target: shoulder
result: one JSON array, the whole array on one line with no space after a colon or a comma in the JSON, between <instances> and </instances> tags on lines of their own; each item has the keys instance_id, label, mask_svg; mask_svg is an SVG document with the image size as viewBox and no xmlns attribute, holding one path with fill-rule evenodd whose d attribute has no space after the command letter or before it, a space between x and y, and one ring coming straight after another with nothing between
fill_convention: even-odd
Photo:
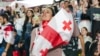
<instances>
[{"instance_id":1,"label":"shoulder","mask_svg":"<svg viewBox=\"0 0 100 56\"><path fill-rule=\"evenodd\" d=\"M92 38L89 36L86 37L88 41L92 43Z\"/></svg>"},{"instance_id":2,"label":"shoulder","mask_svg":"<svg viewBox=\"0 0 100 56\"><path fill-rule=\"evenodd\" d=\"M88 39L93 39L89 36L87 36Z\"/></svg>"},{"instance_id":3,"label":"shoulder","mask_svg":"<svg viewBox=\"0 0 100 56\"><path fill-rule=\"evenodd\" d=\"M39 27L35 28L31 31L33 32L37 32L36 31L38 28Z\"/></svg>"},{"instance_id":4,"label":"shoulder","mask_svg":"<svg viewBox=\"0 0 100 56\"><path fill-rule=\"evenodd\" d=\"M39 27L35 28L34 28L31 33L32 38L34 36L36 36L36 32L38 28Z\"/></svg>"},{"instance_id":5,"label":"shoulder","mask_svg":"<svg viewBox=\"0 0 100 56\"><path fill-rule=\"evenodd\" d=\"M13 31L14 29L13 25L11 24L9 24L5 26L4 29L6 31Z\"/></svg>"}]
</instances>

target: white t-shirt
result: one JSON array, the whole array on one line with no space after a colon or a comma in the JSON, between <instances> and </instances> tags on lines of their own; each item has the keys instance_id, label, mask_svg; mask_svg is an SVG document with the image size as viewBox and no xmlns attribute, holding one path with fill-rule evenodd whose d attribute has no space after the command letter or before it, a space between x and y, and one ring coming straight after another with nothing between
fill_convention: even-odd
<instances>
[{"instance_id":1,"label":"white t-shirt","mask_svg":"<svg viewBox=\"0 0 100 56\"><path fill-rule=\"evenodd\" d=\"M22 28L24 23L24 18L18 18L20 19L16 19L14 23L16 31L17 30L21 30L22 32Z\"/></svg>"}]
</instances>

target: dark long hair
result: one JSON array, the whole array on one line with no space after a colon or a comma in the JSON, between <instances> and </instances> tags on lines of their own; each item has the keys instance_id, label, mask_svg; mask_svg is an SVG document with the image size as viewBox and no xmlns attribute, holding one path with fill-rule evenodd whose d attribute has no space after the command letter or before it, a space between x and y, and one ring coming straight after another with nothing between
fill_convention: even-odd
<instances>
[{"instance_id":1,"label":"dark long hair","mask_svg":"<svg viewBox=\"0 0 100 56\"><path fill-rule=\"evenodd\" d=\"M24 22L22 35L22 37L21 35L22 39L24 39L24 35L26 31L26 24L28 23L29 19L29 17L27 15L28 11L29 11L33 14L33 11L31 10L28 10L26 13L26 17ZM32 23L32 19L34 15L33 16L32 14L31 21L31 25Z\"/></svg>"},{"instance_id":2,"label":"dark long hair","mask_svg":"<svg viewBox=\"0 0 100 56\"><path fill-rule=\"evenodd\" d=\"M52 9L54 8L48 7L52 12L52 16L56 15L55 14L54 10Z\"/></svg>"}]
</instances>

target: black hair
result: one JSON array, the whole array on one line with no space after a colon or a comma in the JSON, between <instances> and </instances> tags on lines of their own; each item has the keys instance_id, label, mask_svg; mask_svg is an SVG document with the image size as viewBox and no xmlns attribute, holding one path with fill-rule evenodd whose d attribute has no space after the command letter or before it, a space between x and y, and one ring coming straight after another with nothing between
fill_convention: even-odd
<instances>
[{"instance_id":1,"label":"black hair","mask_svg":"<svg viewBox=\"0 0 100 56\"><path fill-rule=\"evenodd\" d=\"M82 27L87 31L88 33L88 29L86 27Z\"/></svg>"},{"instance_id":2,"label":"black hair","mask_svg":"<svg viewBox=\"0 0 100 56\"><path fill-rule=\"evenodd\" d=\"M19 5L17 2L15 5L15 7L16 9Z\"/></svg>"},{"instance_id":3,"label":"black hair","mask_svg":"<svg viewBox=\"0 0 100 56\"><path fill-rule=\"evenodd\" d=\"M1 16L2 16L4 20L5 18L8 22L8 15L5 13L4 13L0 15Z\"/></svg>"},{"instance_id":4,"label":"black hair","mask_svg":"<svg viewBox=\"0 0 100 56\"><path fill-rule=\"evenodd\" d=\"M26 18L24 22L24 26L25 25L28 23L29 19L29 17L27 15L28 11L31 11L33 15L32 14L31 22L32 24L32 19L34 15L34 14L33 10L28 10L26 13Z\"/></svg>"},{"instance_id":5,"label":"black hair","mask_svg":"<svg viewBox=\"0 0 100 56\"><path fill-rule=\"evenodd\" d=\"M87 31L89 30L85 27L83 27L87 32L87 36L91 36L91 33Z\"/></svg>"},{"instance_id":6,"label":"black hair","mask_svg":"<svg viewBox=\"0 0 100 56\"><path fill-rule=\"evenodd\" d=\"M47 7L52 11L52 16L56 15L55 14L54 11L51 7Z\"/></svg>"},{"instance_id":7,"label":"black hair","mask_svg":"<svg viewBox=\"0 0 100 56\"><path fill-rule=\"evenodd\" d=\"M54 7L54 11L53 9L54 13L53 17L58 11L58 10L57 6L52 6Z\"/></svg>"},{"instance_id":8,"label":"black hair","mask_svg":"<svg viewBox=\"0 0 100 56\"><path fill-rule=\"evenodd\" d=\"M81 20L91 20L89 16L86 14L82 13L81 16Z\"/></svg>"}]
</instances>

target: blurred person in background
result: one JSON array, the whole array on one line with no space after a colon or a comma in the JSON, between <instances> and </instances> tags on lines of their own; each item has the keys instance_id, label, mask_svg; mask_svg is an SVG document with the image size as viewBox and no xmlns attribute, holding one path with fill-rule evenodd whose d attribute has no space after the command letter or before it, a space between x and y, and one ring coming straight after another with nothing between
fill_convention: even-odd
<instances>
[{"instance_id":1,"label":"blurred person in background","mask_svg":"<svg viewBox=\"0 0 100 56\"><path fill-rule=\"evenodd\" d=\"M92 27L91 28L93 29L91 29L93 41L95 39L96 35L96 30L99 29L100 29L99 25L100 27L100 0L92 0L92 6L87 10L87 14L90 18L92 23Z\"/></svg>"},{"instance_id":2,"label":"blurred person in background","mask_svg":"<svg viewBox=\"0 0 100 56\"><path fill-rule=\"evenodd\" d=\"M86 27L91 34L91 24L92 24L89 16L85 13L84 15L84 12L86 12L86 10L82 13L81 18L81 19L78 25L80 30L81 30L82 27Z\"/></svg>"},{"instance_id":3,"label":"blurred person in background","mask_svg":"<svg viewBox=\"0 0 100 56\"><path fill-rule=\"evenodd\" d=\"M72 4L73 8L73 13L75 20L77 23L77 25L80 21L82 12L82 9L84 2L81 0L79 1L79 5L77 1L73 1L74 4Z\"/></svg>"},{"instance_id":4,"label":"blurred person in background","mask_svg":"<svg viewBox=\"0 0 100 56\"><path fill-rule=\"evenodd\" d=\"M89 35L88 29L86 27L82 27L84 28L81 28L81 34L84 40L85 52L85 56L89 56L90 55L89 51L91 43L92 43L92 39Z\"/></svg>"},{"instance_id":5,"label":"blurred person in background","mask_svg":"<svg viewBox=\"0 0 100 56\"><path fill-rule=\"evenodd\" d=\"M92 43L90 47L90 56L100 56L100 30L99 28L96 32L96 37L94 38L96 38Z\"/></svg>"},{"instance_id":6,"label":"blurred person in background","mask_svg":"<svg viewBox=\"0 0 100 56\"><path fill-rule=\"evenodd\" d=\"M59 8L60 6L59 11L62 7L63 8L65 9L67 5L65 7L65 1L61 1L60 4Z\"/></svg>"},{"instance_id":7,"label":"blurred person in background","mask_svg":"<svg viewBox=\"0 0 100 56\"><path fill-rule=\"evenodd\" d=\"M34 16L32 20L34 21L33 24L33 28L36 26L38 26L40 22L40 8L39 7L35 7L33 8L34 14Z\"/></svg>"},{"instance_id":8,"label":"blurred person in background","mask_svg":"<svg viewBox=\"0 0 100 56\"><path fill-rule=\"evenodd\" d=\"M6 6L6 8L5 12L8 16L8 21L12 23L13 20L12 15L12 11L13 11L11 7L10 6Z\"/></svg>"},{"instance_id":9,"label":"blurred person in background","mask_svg":"<svg viewBox=\"0 0 100 56\"><path fill-rule=\"evenodd\" d=\"M21 18L19 13L16 13L15 15L14 22L14 26L16 30L18 35L19 35L21 38L22 34L23 29L21 28L23 28L24 20L25 19Z\"/></svg>"},{"instance_id":10,"label":"blurred person in background","mask_svg":"<svg viewBox=\"0 0 100 56\"><path fill-rule=\"evenodd\" d=\"M15 4L15 10L14 8L15 12L20 12L20 8L18 3Z\"/></svg>"},{"instance_id":11,"label":"blurred person in background","mask_svg":"<svg viewBox=\"0 0 100 56\"><path fill-rule=\"evenodd\" d=\"M19 45L21 45L21 48L25 50L26 52L26 56L29 56L29 52L30 40L32 28L33 27L32 23L33 21L32 20L34 16L33 10L32 9L28 9L26 13L26 16L23 26L22 30L23 28L21 39L20 37L20 41ZM24 54L20 55L22 56ZM23 50L22 49L22 51L23 51Z\"/></svg>"},{"instance_id":12,"label":"blurred person in background","mask_svg":"<svg viewBox=\"0 0 100 56\"><path fill-rule=\"evenodd\" d=\"M19 49L18 42L19 44L20 37L17 33L16 29L15 28L13 33L14 33L15 42L14 40L13 51L13 56L17 56L21 53L18 53Z\"/></svg>"},{"instance_id":13,"label":"blurred person in background","mask_svg":"<svg viewBox=\"0 0 100 56\"><path fill-rule=\"evenodd\" d=\"M0 36L1 39L0 40L1 44L0 42L0 56L12 56L12 52L13 48L12 50L13 46L12 45L14 44L14 40L13 29L14 29L11 23L8 22L8 18L7 14L1 14L0 17L0 22L2 25L2 27L1 28L3 32L2 31L3 36Z\"/></svg>"},{"instance_id":14,"label":"blurred person in background","mask_svg":"<svg viewBox=\"0 0 100 56\"><path fill-rule=\"evenodd\" d=\"M0 12L0 14L3 14L4 13L4 9L1 9Z\"/></svg>"},{"instance_id":15,"label":"blurred person in background","mask_svg":"<svg viewBox=\"0 0 100 56\"><path fill-rule=\"evenodd\" d=\"M39 7L35 7L33 8L34 12L34 17L36 17L40 15L40 8Z\"/></svg>"},{"instance_id":16,"label":"blurred person in background","mask_svg":"<svg viewBox=\"0 0 100 56\"><path fill-rule=\"evenodd\" d=\"M22 5L20 9L21 11L20 12L21 18L25 18L25 14L27 10L26 9L24 5Z\"/></svg>"},{"instance_id":17,"label":"blurred person in background","mask_svg":"<svg viewBox=\"0 0 100 56\"><path fill-rule=\"evenodd\" d=\"M2 30L3 26L2 28L3 24L2 26L3 22L3 18L1 13L0 15L0 56L1 56L3 51L4 51L4 47L2 47L2 43L3 35L3 28Z\"/></svg>"}]
</instances>

